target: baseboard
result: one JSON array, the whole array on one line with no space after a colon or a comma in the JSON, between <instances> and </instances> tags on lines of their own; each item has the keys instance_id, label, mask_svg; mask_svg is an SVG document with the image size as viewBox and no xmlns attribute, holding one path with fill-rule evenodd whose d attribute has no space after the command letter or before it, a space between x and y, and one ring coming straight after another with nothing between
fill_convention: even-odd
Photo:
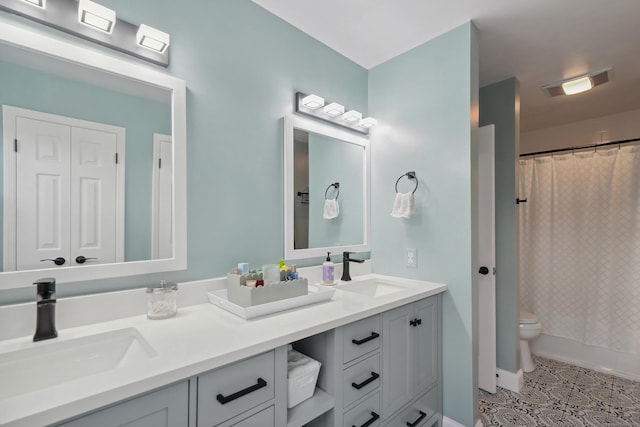
<instances>
[{"instance_id":1,"label":"baseboard","mask_svg":"<svg viewBox=\"0 0 640 427\"><path fill-rule=\"evenodd\" d=\"M456 421L445 416L443 416L442 425L442 427L465 427L464 425L459 423ZM475 427L482 427L482 425L478 426L477 423Z\"/></svg>"},{"instance_id":2,"label":"baseboard","mask_svg":"<svg viewBox=\"0 0 640 427\"><path fill-rule=\"evenodd\" d=\"M519 393L523 386L524 382L523 372L520 368L516 374L512 372L500 369L497 369L498 378L497 385L502 388Z\"/></svg>"},{"instance_id":3,"label":"baseboard","mask_svg":"<svg viewBox=\"0 0 640 427\"><path fill-rule=\"evenodd\" d=\"M442 427L465 427L465 426L445 416L443 416ZM474 427L484 427L483 422L479 419L478 419Z\"/></svg>"}]
</instances>

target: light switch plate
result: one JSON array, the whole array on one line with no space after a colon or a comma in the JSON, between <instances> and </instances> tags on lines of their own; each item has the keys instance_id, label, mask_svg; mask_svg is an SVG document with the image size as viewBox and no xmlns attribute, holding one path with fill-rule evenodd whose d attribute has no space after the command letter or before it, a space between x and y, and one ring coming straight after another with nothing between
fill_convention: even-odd
<instances>
[{"instance_id":1,"label":"light switch plate","mask_svg":"<svg viewBox=\"0 0 640 427\"><path fill-rule=\"evenodd\" d=\"M417 249L415 248L407 248L406 251L406 267L411 268L417 268Z\"/></svg>"}]
</instances>

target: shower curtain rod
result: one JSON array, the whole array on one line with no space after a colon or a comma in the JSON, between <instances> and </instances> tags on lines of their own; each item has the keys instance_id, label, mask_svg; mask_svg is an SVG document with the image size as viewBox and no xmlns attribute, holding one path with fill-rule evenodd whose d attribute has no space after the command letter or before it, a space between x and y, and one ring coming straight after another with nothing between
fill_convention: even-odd
<instances>
[{"instance_id":1,"label":"shower curtain rod","mask_svg":"<svg viewBox=\"0 0 640 427\"><path fill-rule=\"evenodd\" d=\"M577 146L566 148L557 149L541 151L522 154L521 153L520 157L555 153L557 152L572 151L576 150L585 149L595 148L613 145L618 145L626 143L636 142L640 142L640 138L633 138L635 139L630 139L614 141L605 143L588 145L584 146Z\"/></svg>"}]
</instances>

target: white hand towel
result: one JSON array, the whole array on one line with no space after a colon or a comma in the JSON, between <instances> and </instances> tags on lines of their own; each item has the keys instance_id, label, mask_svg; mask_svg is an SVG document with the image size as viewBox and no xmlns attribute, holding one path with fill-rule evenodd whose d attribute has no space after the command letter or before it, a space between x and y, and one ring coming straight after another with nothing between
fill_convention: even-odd
<instances>
[{"instance_id":1,"label":"white hand towel","mask_svg":"<svg viewBox=\"0 0 640 427\"><path fill-rule=\"evenodd\" d=\"M339 207L337 199L325 199L323 215L324 220L325 219L333 219L338 217L339 213Z\"/></svg>"},{"instance_id":2,"label":"white hand towel","mask_svg":"<svg viewBox=\"0 0 640 427\"><path fill-rule=\"evenodd\" d=\"M401 218L410 218L414 211L414 193L397 193L394 204L391 214L392 217Z\"/></svg>"}]
</instances>

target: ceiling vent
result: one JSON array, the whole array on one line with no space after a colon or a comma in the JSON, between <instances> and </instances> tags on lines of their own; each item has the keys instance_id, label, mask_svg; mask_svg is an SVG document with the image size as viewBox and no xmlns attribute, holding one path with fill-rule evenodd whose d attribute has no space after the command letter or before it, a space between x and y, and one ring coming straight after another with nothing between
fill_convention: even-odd
<instances>
[{"instance_id":1,"label":"ceiling vent","mask_svg":"<svg viewBox=\"0 0 640 427\"><path fill-rule=\"evenodd\" d=\"M608 67L608 68L572 78L542 86L542 89L552 97L568 95L575 93L579 93L608 82L613 79L613 67ZM567 91L567 85L580 80L586 80L590 81L590 86L578 92L571 92Z\"/></svg>"}]
</instances>

